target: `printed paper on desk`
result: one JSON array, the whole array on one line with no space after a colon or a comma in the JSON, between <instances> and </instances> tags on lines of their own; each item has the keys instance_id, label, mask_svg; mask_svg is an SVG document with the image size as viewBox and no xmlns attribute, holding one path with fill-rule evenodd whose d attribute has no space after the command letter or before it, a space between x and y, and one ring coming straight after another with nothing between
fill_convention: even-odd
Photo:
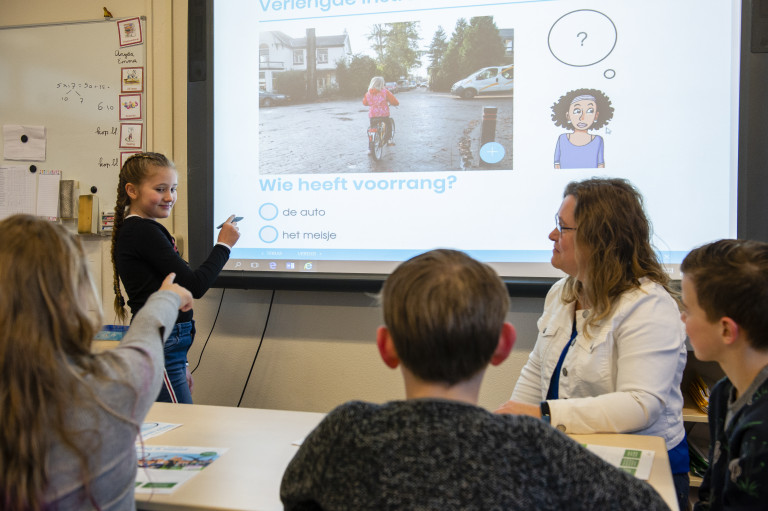
<instances>
[{"instance_id":1,"label":"printed paper on desk","mask_svg":"<svg viewBox=\"0 0 768 511\"><path fill-rule=\"evenodd\" d=\"M169 494L209 465L228 449L222 448L184 446L142 446L137 444L136 449L138 461L138 468L135 487L135 493Z\"/></svg>"},{"instance_id":2,"label":"printed paper on desk","mask_svg":"<svg viewBox=\"0 0 768 511\"><path fill-rule=\"evenodd\" d=\"M11 160L45 161L46 157L46 128L42 126L3 125L4 151L4 159Z\"/></svg>"},{"instance_id":3,"label":"printed paper on desk","mask_svg":"<svg viewBox=\"0 0 768 511\"><path fill-rule=\"evenodd\" d=\"M642 480L649 480L655 452L651 450L635 449L630 448L585 444L586 448L610 464L627 472Z\"/></svg>"},{"instance_id":4,"label":"printed paper on desk","mask_svg":"<svg viewBox=\"0 0 768 511\"><path fill-rule=\"evenodd\" d=\"M181 424L166 423L160 422L144 422L141 427L141 432L140 437L137 437L136 442L139 443L144 440L154 437L181 426Z\"/></svg>"}]
</instances>

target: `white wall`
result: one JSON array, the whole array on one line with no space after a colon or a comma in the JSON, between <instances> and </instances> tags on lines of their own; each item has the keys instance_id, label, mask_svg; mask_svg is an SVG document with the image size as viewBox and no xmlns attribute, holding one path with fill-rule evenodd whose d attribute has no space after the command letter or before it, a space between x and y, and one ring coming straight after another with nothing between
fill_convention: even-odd
<instances>
[{"instance_id":1,"label":"white wall","mask_svg":"<svg viewBox=\"0 0 768 511\"><path fill-rule=\"evenodd\" d=\"M380 402L403 397L403 388L399 371L389 369L379 360L375 342L375 329L382 321L380 308L364 293L278 291L267 290L212 289L194 305L198 335L189 355L190 367L196 367L193 397L197 403L236 406L242 399L241 406L326 412L344 401L358 399ZM179 198L171 221L166 224L183 244L188 231L186 136L186 82L187 0L75 0L64 2L56 0L0 0L0 26L96 19L102 17L102 6L106 5L115 17L148 16L147 57L148 112L147 119L148 149L164 153L175 160L179 172ZM513 298L508 318L518 329L518 341L511 357L500 366L489 369L481 394L480 405L491 409L508 398L536 337L536 321L543 307L543 299ZM112 273L108 242L88 240L88 253L99 253L93 243L101 243L101 277L106 323L112 323Z\"/></svg>"}]
</instances>

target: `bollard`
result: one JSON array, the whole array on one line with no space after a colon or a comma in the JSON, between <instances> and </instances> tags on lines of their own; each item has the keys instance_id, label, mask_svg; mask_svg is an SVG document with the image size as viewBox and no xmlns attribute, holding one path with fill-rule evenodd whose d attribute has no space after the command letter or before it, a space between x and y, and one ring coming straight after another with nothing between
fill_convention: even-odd
<instances>
[{"instance_id":1,"label":"bollard","mask_svg":"<svg viewBox=\"0 0 768 511\"><path fill-rule=\"evenodd\" d=\"M500 160L496 159L498 152L494 146L498 146L495 141L497 118L497 107L489 106L483 107L483 113L481 131L481 137L479 149L479 161L481 167L487 167L491 166ZM496 154L488 154L489 151ZM502 150L503 155L503 148L498 148Z\"/></svg>"},{"instance_id":2,"label":"bollard","mask_svg":"<svg viewBox=\"0 0 768 511\"><path fill-rule=\"evenodd\" d=\"M480 146L482 147L486 143L495 141L496 126L497 118L497 107L489 106L485 106L483 109L483 115Z\"/></svg>"}]
</instances>

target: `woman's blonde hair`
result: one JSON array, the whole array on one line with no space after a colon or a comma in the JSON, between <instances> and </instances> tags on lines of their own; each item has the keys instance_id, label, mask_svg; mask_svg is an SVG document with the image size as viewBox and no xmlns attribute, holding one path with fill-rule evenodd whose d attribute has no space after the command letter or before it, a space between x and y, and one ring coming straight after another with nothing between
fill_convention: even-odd
<instances>
[{"instance_id":1,"label":"woman's blonde hair","mask_svg":"<svg viewBox=\"0 0 768 511\"><path fill-rule=\"evenodd\" d=\"M369 89L382 90L385 86L385 81L383 77L381 76L376 76L371 79L369 86Z\"/></svg>"},{"instance_id":2,"label":"woman's blonde hair","mask_svg":"<svg viewBox=\"0 0 768 511\"><path fill-rule=\"evenodd\" d=\"M123 225L127 211L131 202L126 190L126 185L130 183L138 187L145 179L151 175L154 169L167 167L176 169L173 162L160 153L146 152L133 155L125 161L120 171L118 186L111 246L111 257L113 269L114 310L119 320L124 323L128 315L125 307L126 303L122 294L116 260L116 243L120 230Z\"/></svg>"},{"instance_id":3,"label":"woman's blonde hair","mask_svg":"<svg viewBox=\"0 0 768 511\"><path fill-rule=\"evenodd\" d=\"M567 303L581 299L587 302L591 309L587 324L588 329L610 315L617 300L626 291L640 286L640 279L644 277L661 285L675 298L668 285L669 277L663 268L651 243L652 226L644 211L642 195L628 180L612 178L594 178L567 184L563 197L570 195L576 199L575 218L577 224L576 243L585 260L587 279L586 284L573 277L568 277L562 299Z\"/></svg>"},{"instance_id":4,"label":"woman's blonde hair","mask_svg":"<svg viewBox=\"0 0 768 511\"><path fill-rule=\"evenodd\" d=\"M46 461L50 444L56 439L72 450L78 459L86 488L89 480L88 457L77 445L81 439L66 429L65 413L78 399L78 385L85 371L100 376L91 353L91 342L101 321L100 302L87 267L87 261L78 239L61 226L27 215L15 215L0 222L0 368L0 408L2 412L0 458L0 509L35 510L44 508L43 495L47 485Z\"/></svg>"}]
</instances>

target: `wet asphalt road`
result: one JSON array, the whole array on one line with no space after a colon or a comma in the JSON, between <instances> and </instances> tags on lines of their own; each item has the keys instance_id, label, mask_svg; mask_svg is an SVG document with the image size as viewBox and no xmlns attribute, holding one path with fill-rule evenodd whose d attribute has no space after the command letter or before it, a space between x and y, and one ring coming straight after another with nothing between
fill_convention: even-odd
<instances>
[{"instance_id":1,"label":"wet asphalt road","mask_svg":"<svg viewBox=\"0 0 768 511\"><path fill-rule=\"evenodd\" d=\"M494 106L498 109L495 141L505 146L506 154L498 167L512 169L512 96L481 96L466 100L444 93L435 93L422 88L396 93L400 106L391 108L391 115L396 124L395 146L387 147L381 161L374 161L367 153L368 108L362 104L362 94L359 100L340 100L307 104L293 104L259 109L259 171L260 175L440 171L470 170L481 168L478 153L481 136L483 107Z\"/></svg>"}]
</instances>

